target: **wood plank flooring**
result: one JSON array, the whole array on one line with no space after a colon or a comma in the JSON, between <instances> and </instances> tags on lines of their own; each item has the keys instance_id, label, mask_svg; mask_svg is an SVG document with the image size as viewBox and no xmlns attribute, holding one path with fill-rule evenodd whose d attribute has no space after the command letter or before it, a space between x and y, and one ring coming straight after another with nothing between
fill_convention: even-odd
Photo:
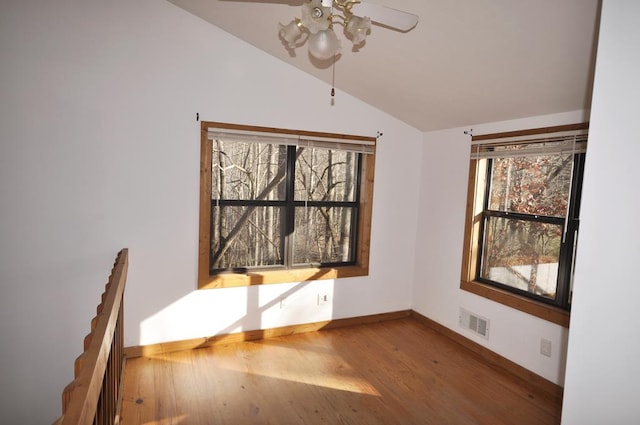
<instances>
[{"instance_id":1,"label":"wood plank flooring","mask_svg":"<svg viewBox=\"0 0 640 425\"><path fill-rule=\"evenodd\" d=\"M470 351L411 318L385 322L206 348L128 360L126 365L121 425L298 424L432 424L543 425L560 423L561 406L558 401L530 387L527 383L480 360Z\"/></svg>"}]
</instances>

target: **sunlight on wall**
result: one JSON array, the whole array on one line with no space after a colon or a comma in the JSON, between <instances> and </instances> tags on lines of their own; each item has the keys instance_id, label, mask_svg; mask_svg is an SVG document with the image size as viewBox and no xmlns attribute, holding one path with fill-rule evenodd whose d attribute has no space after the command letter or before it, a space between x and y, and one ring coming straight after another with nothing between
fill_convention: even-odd
<instances>
[{"instance_id":1,"label":"sunlight on wall","mask_svg":"<svg viewBox=\"0 0 640 425\"><path fill-rule=\"evenodd\" d=\"M234 288L212 289L194 291L179 299L140 322L140 338L139 345L145 345L213 336L259 329L266 329L297 324L331 320L333 314L334 280L319 281Z\"/></svg>"}]
</instances>

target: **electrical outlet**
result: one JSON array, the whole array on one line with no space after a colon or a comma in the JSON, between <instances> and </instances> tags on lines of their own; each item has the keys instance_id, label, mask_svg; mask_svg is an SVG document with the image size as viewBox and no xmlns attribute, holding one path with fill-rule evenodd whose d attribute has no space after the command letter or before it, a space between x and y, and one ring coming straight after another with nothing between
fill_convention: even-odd
<instances>
[{"instance_id":1,"label":"electrical outlet","mask_svg":"<svg viewBox=\"0 0 640 425\"><path fill-rule=\"evenodd\" d=\"M318 293L318 297L317 300L318 306L324 305L329 303L329 295L325 293Z\"/></svg>"},{"instance_id":2,"label":"electrical outlet","mask_svg":"<svg viewBox=\"0 0 640 425\"><path fill-rule=\"evenodd\" d=\"M542 338L540 342L540 354L549 357L551 357L552 345L551 341L546 339Z\"/></svg>"}]
</instances>

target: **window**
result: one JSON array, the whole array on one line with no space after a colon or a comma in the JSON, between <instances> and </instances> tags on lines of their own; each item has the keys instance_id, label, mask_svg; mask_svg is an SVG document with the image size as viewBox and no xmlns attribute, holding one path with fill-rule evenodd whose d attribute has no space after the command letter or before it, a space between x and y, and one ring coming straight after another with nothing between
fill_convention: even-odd
<instances>
[{"instance_id":1,"label":"window","mask_svg":"<svg viewBox=\"0 0 640 425\"><path fill-rule=\"evenodd\" d=\"M199 288L211 288L335 278L368 275L368 267L375 138L202 122L201 170Z\"/></svg>"},{"instance_id":2,"label":"window","mask_svg":"<svg viewBox=\"0 0 640 425\"><path fill-rule=\"evenodd\" d=\"M588 124L575 125L479 136L474 136L472 140L467 219L461 283L462 288L553 322L567 326L571 304L573 270L579 223L579 208Z\"/></svg>"}]
</instances>

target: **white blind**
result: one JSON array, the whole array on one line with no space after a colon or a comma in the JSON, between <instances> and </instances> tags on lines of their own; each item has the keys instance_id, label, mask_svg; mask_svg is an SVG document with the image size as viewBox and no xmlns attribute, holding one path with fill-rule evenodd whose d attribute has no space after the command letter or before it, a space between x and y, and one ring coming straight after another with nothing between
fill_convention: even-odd
<instances>
[{"instance_id":1,"label":"white blind","mask_svg":"<svg viewBox=\"0 0 640 425\"><path fill-rule=\"evenodd\" d=\"M582 153L586 152L588 130L583 130L574 130L540 134L508 137L488 138L483 138L480 140L472 140L471 147L471 159L501 158L551 154L558 153Z\"/></svg>"},{"instance_id":2,"label":"white blind","mask_svg":"<svg viewBox=\"0 0 640 425\"><path fill-rule=\"evenodd\" d=\"M302 147L312 147L368 154L373 154L375 151L375 141L371 140L363 140L346 137L332 137L312 136L300 134L281 133L275 132L265 132L246 130L222 129L209 127L207 131L207 137L211 140L220 140L230 142L241 142L292 145Z\"/></svg>"}]
</instances>

